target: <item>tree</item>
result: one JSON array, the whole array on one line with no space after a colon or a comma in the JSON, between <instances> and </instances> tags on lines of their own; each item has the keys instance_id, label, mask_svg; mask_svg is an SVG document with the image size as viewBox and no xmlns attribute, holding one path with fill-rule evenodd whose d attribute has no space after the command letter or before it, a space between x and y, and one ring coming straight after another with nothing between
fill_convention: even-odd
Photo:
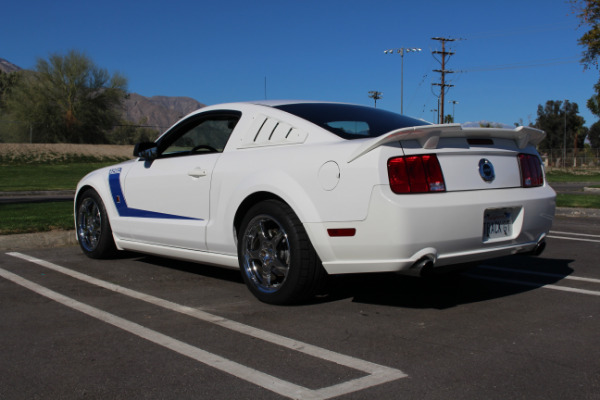
<instances>
[{"instance_id":1,"label":"tree","mask_svg":"<svg viewBox=\"0 0 600 400\"><path fill-rule=\"evenodd\" d=\"M587 69L594 65L598 69L598 58L600 55L600 0L570 0L573 9L577 16L581 20L580 26L586 25L590 29L582 35L577 42L585 48L581 61ZM593 114L600 118L600 80L594 86L594 95L588 100L586 105Z\"/></svg>"},{"instance_id":2,"label":"tree","mask_svg":"<svg viewBox=\"0 0 600 400\"><path fill-rule=\"evenodd\" d=\"M600 80L594 85L594 89L595 93L592 97L588 99L586 104L589 110L595 115L600 118Z\"/></svg>"},{"instance_id":3,"label":"tree","mask_svg":"<svg viewBox=\"0 0 600 400\"><path fill-rule=\"evenodd\" d=\"M0 142L8 142L21 141L25 136L28 127L18 122L8 111L6 107L6 99L18 82L22 75L22 71L18 71L7 73L0 71Z\"/></svg>"},{"instance_id":4,"label":"tree","mask_svg":"<svg viewBox=\"0 0 600 400\"><path fill-rule=\"evenodd\" d=\"M382 97L382 92L376 91L369 91L369 96L367 97L374 99L374 105L376 109L376 106L377 100L381 99Z\"/></svg>"},{"instance_id":5,"label":"tree","mask_svg":"<svg viewBox=\"0 0 600 400\"><path fill-rule=\"evenodd\" d=\"M587 131L583 126L585 122L584 118L578 115L578 104L567 101L554 101L548 100L544 106L538 104L537 119L534 127L545 131L547 135L545 140L539 145L540 149L564 149L566 140L566 148L583 148L583 145Z\"/></svg>"},{"instance_id":6,"label":"tree","mask_svg":"<svg viewBox=\"0 0 600 400\"><path fill-rule=\"evenodd\" d=\"M598 67L598 58L600 55L600 0L570 0L573 9L577 16L581 20L580 26L585 25L589 26L590 29L581 36L578 41L580 45L584 46L586 49L583 53L581 61L588 69L591 65Z\"/></svg>"},{"instance_id":7,"label":"tree","mask_svg":"<svg viewBox=\"0 0 600 400\"><path fill-rule=\"evenodd\" d=\"M14 86L16 85L18 81L20 76L19 72L5 73L0 70L0 110L3 106L3 98L9 94Z\"/></svg>"},{"instance_id":8,"label":"tree","mask_svg":"<svg viewBox=\"0 0 600 400\"><path fill-rule=\"evenodd\" d=\"M28 123L36 133L34 140L40 142L105 143L108 130L119 123L122 104L126 94L127 80L117 72L111 76L105 69L98 68L86 55L73 50L64 55L52 54L47 61L39 58L34 71L25 73L6 98L7 110L17 118Z\"/></svg>"},{"instance_id":9,"label":"tree","mask_svg":"<svg viewBox=\"0 0 600 400\"><path fill-rule=\"evenodd\" d=\"M107 136L108 142L112 144L127 145L132 145L139 142L155 140L160 134L160 132L147 126L147 117L143 117L137 124L123 120L120 125L110 131Z\"/></svg>"},{"instance_id":10,"label":"tree","mask_svg":"<svg viewBox=\"0 0 600 400\"><path fill-rule=\"evenodd\" d=\"M600 148L600 121L598 121L591 126L588 133L588 138L590 142L591 147L594 148Z\"/></svg>"}]
</instances>

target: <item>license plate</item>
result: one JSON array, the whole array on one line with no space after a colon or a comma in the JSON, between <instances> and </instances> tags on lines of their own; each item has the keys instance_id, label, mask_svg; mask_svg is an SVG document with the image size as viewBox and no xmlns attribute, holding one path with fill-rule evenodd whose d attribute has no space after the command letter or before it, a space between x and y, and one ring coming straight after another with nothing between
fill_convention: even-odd
<instances>
[{"instance_id":1,"label":"license plate","mask_svg":"<svg viewBox=\"0 0 600 400\"><path fill-rule=\"evenodd\" d=\"M492 209L490 210L486 210L484 214L483 231L483 240L486 241L496 239L508 238L512 236L513 232L513 209Z\"/></svg>"}]
</instances>

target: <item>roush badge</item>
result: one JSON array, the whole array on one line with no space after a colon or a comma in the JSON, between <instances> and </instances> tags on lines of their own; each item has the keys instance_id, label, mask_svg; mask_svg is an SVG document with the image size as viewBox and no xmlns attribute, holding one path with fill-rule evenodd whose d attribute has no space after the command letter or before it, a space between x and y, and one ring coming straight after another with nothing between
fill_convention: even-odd
<instances>
[{"instance_id":1,"label":"roush badge","mask_svg":"<svg viewBox=\"0 0 600 400\"><path fill-rule=\"evenodd\" d=\"M491 183L495 178L495 174L494 170L493 165L490 161L484 158L479 161L479 172L482 179L486 182Z\"/></svg>"}]
</instances>

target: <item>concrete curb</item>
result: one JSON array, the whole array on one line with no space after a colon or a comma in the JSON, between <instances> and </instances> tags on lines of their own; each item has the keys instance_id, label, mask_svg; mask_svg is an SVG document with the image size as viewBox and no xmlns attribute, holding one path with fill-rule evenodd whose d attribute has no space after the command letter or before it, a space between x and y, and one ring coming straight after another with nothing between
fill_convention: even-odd
<instances>
[{"instance_id":1,"label":"concrete curb","mask_svg":"<svg viewBox=\"0 0 600 400\"><path fill-rule=\"evenodd\" d=\"M0 235L0 251L4 252L9 251L16 251L35 248L52 248L73 245L77 244L75 230L71 230L69 231L56 231L33 233L6 235Z\"/></svg>"},{"instance_id":2,"label":"concrete curb","mask_svg":"<svg viewBox=\"0 0 600 400\"><path fill-rule=\"evenodd\" d=\"M16 251L35 248L51 248L75 245L77 244L76 235L74 230L68 231L56 231L9 235L0 235L0 251L4 252L11 251ZM566 208L560 207L556 209L556 216L580 218L600 218L600 209Z\"/></svg>"}]
</instances>

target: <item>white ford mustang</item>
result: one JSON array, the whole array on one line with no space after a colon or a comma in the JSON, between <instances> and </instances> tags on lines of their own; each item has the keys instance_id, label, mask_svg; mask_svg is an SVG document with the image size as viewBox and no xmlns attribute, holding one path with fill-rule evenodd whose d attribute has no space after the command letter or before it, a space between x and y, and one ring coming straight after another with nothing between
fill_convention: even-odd
<instances>
[{"instance_id":1,"label":"white ford mustang","mask_svg":"<svg viewBox=\"0 0 600 400\"><path fill-rule=\"evenodd\" d=\"M99 259L114 255L116 248L241 269L246 285L260 301L277 304L296 302L310 297L327 274L390 272L418 273L444 266L517 253L541 253L555 212L555 192L545 183L543 168L535 147L545 136L544 132L523 126L515 129L465 128L458 124L436 125L375 108L347 104L290 101L284 102L234 103L207 107L188 115L153 142L138 143L134 151L136 159L90 173L79 182L75 200L75 219L78 241L85 255Z\"/></svg>"}]
</instances>

